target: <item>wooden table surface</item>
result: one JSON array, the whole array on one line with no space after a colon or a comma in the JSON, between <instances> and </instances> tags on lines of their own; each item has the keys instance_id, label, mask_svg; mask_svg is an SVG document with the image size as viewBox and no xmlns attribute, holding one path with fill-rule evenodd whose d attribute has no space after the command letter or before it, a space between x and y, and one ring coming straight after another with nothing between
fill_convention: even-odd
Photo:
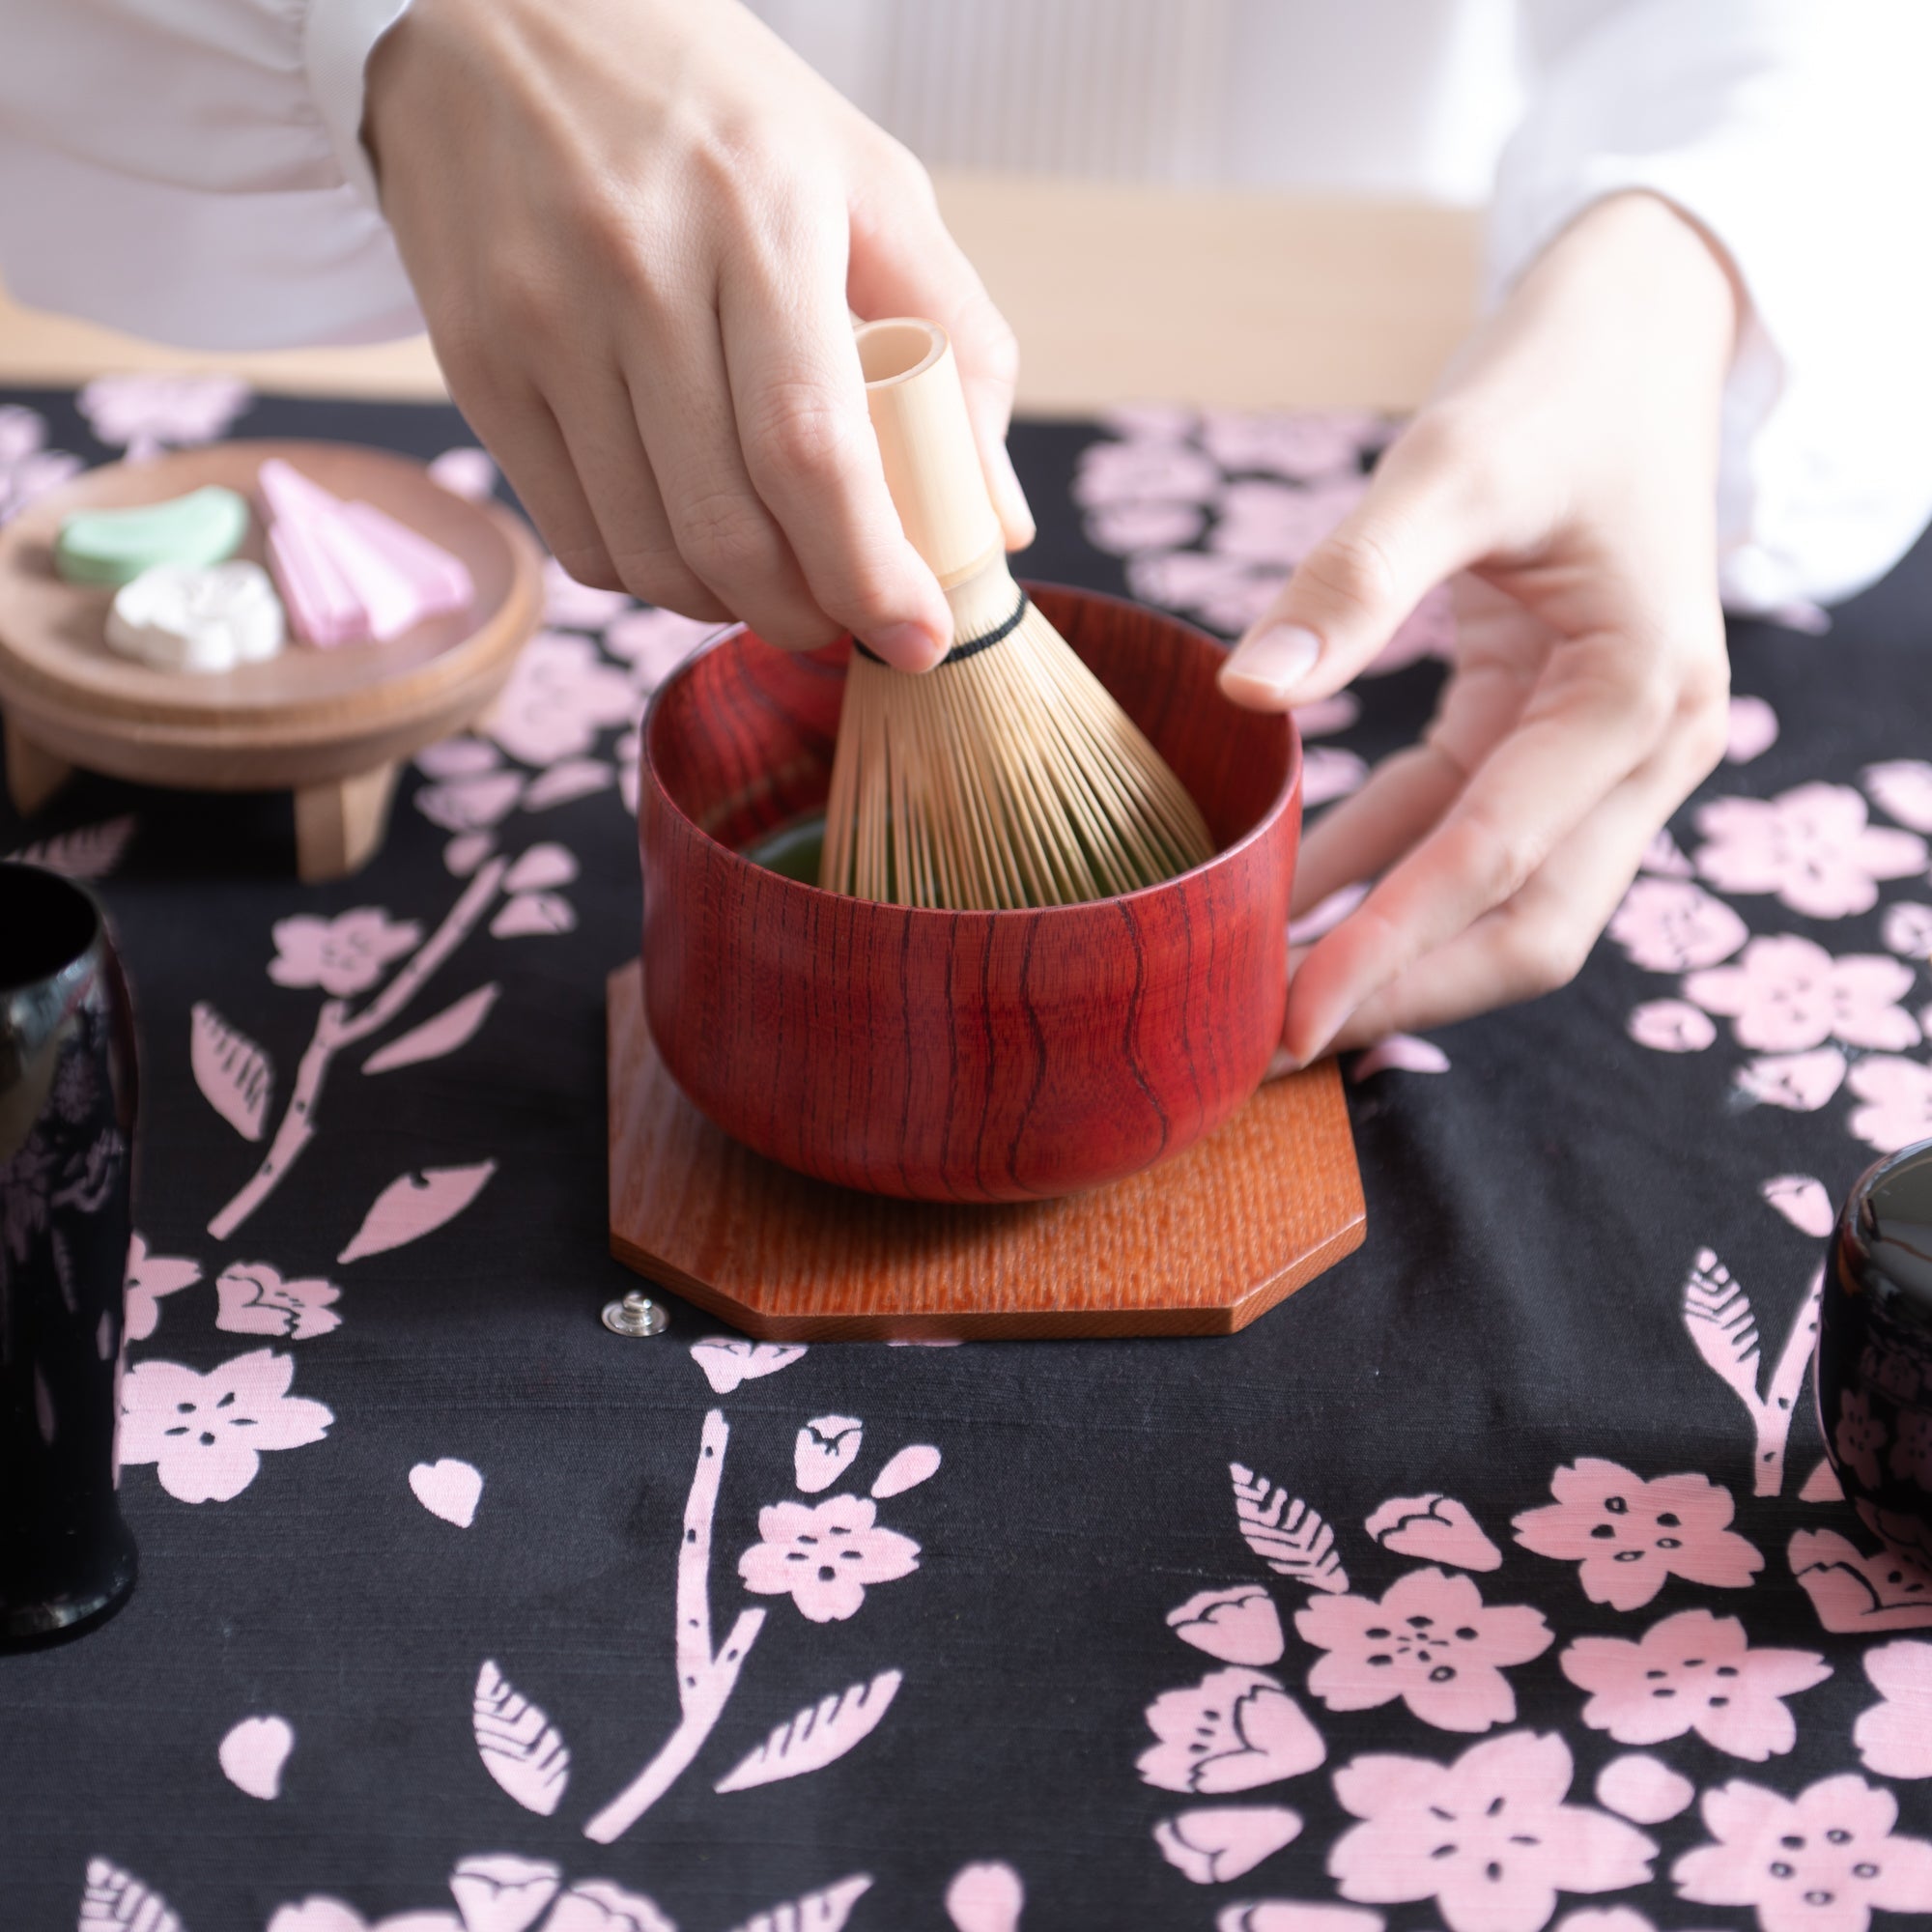
<instances>
[{"instance_id":1,"label":"wooden table surface","mask_svg":"<svg viewBox=\"0 0 1932 1932\"><path fill-rule=\"evenodd\" d=\"M944 214L1020 336L1023 356L1019 408L1034 414L1076 414L1122 400L1164 399L1232 407L1354 405L1404 408L1419 400L1475 308L1479 220L1469 213L1417 205L1170 191L1042 178L952 175L938 180ZM275 391L434 398L444 391L425 339L355 349L199 356L11 304L0 292L0 383L69 384L108 370L158 367L221 367Z\"/></svg>"}]
</instances>

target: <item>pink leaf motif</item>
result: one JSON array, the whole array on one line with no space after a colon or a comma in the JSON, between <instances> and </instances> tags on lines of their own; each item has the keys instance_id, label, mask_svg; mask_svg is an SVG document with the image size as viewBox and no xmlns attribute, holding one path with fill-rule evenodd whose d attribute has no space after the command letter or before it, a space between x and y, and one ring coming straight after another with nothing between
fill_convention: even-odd
<instances>
[{"instance_id":1,"label":"pink leaf motif","mask_svg":"<svg viewBox=\"0 0 1932 1932\"><path fill-rule=\"evenodd\" d=\"M1831 1233L1835 1217L1832 1201L1823 1184L1813 1177L1793 1174L1775 1177L1762 1183L1759 1190L1763 1199L1800 1231L1816 1238L1823 1238Z\"/></svg>"},{"instance_id":2,"label":"pink leaf motif","mask_svg":"<svg viewBox=\"0 0 1932 1932\"><path fill-rule=\"evenodd\" d=\"M863 1423L857 1418L827 1414L808 1421L798 1432L794 1449L794 1474L797 1488L804 1493L817 1493L834 1484L858 1456L863 1440Z\"/></svg>"},{"instance_id":3,"label":"pink leaf motif","mask_svg":"<svg viewBox=\"0 0 1932 1932\"><path fill-rule=\"evenodd\" d=\"M1652 837L1640 862L1640 869L1647 873L1675 878L1690 878L1694 876L1694 867L1666 829L1661 829Z\"/></svg>"},{"instance_id":4,"label":"pink leaf motif","mask_svg":"<svg viewBox=\"0 0 1932 1932\"><path fill-rule=\"evenodd\" d=\"M1357 1085L1382 1070L1395 1069L1425 1073L1441 1073L1449 1070L1451 1063L1446 1053L1434 1042L1411 1036L1397 1034L1389 1037L1360 1055L1354 1063L1350 1078Z\"/></svg>"},{"instance_id":5,"label":"pink leaf motif","mask_svg":"<svg viewBox=\"0 0 1932 1932\"><path fill-rule=\"evenodd\" d=\"M552 841L529 846L515 862L505 875L503 883L506 891L514 893L533 892L568 884L578 877L579 867L576 858L566 847Z\"/></svg>"},{"instance_id":6,"label":"pink leaf motif","mask_svg":"<svg viewBox=\"0 0 1932 1932\"><path fill-rule=\"evenodd\" d=\"M1684 1286L1682 1314L1691 1341L1708 1366L1754 1411L1756 1406L1760 1352L1759 1335L1749 1298L1711 1250L1702 1250Z\"/></svg>"},{"instance_id":7,"label":"pink leaf motif","mask_svg":"<svg viewBox=\"0 0 1932 1932\"><path fill-rule=\"evenodd\" d=\"M225 1020L212 1005L198 1001L191 1009L190 1065L196 1084L214 1110L248 1142L261 1141L273 1087L272 1068L264 1049Z\"/></svg>"},{"instance_id":8,"label":"pink leaf motif","mask_svg":"<svg viewBox=\"0 0 1932 1932\"><path fill-rule=\"evenodd\" d=\"M1303 1824L1299 1814L1287 1806L1201 1807L1155 1823L1152 1833L1164 1859L1196 1884L1226 1883L1243 1875L1298 1836Z\"/></svg>"},{"instance_id":9,"label":"pink leaf motif","mask_svg":"<svg viewBox=\"0 0 1932 1932\"><path fill-rule=\"evenodd\" d=\"M1425 1562L1449 1564L1469 1571L1488 1572L1500 1568L1503 1554L1482 1529L1465 1505L1437 1492L1415 1496L1391 1498L1378 1507L1365 1524L1369 1534L1389 1550Z\"/></svg>"},{"instance_id":10,"label":"pink leaf motif","mask_svg":"<svg viewBox=\"0 0 1932 1932\"><path fill-rule=\"evenodd\" d=\"M998 1861L971 1863L956 1873L949 1885L944 1905L956 1932L1017 1932L1025 1896L1023 1883L1010 1865Z\"/></svg>"},{"instance_id":11,"label":"pink leaf motif","mask_svg":"<svg viewBox=\"0 0 1932 1932\"><path fill-rule=\"evenodd\" d=\"M576 927L576 914L569 900L558 894L541 891L519 894L507 900L491 923L490 933L498 938L567 933Z\"/></svg>"},{"instance_id":12,"label":"pink leaf motif","mask_svg":"<svg viewBox=\"0 0 1932 1932\"><path fill-rule=\"evenodd\" d=\"M733 1932L838 1932L846 1923L854 1904L874 1883L868 1874L854 1874L833 1885L753 1916Z\"/></svg>"},{"instance_id":13,"label":"pink leaf motif","mask_svg":"<svg viewBox=\"0 0 1932 1932\"><path fill-rule=\"evenodd\" d=\"M90 1859L77 1918L78 1932L106 1932L106 1928L128 1928L128 1932L183 1932L182 1921L159 1894L109 1860Z\"/></svg>"},{"instance_id":14,"label":"pink leaf motif","mask_svg":"<svg viewBox=\"0 0 1932 1932\"><path fill-rule=\"evenodd\" d=\"M521 1806L542 1816L553 1815L563 1796L569 1780L571 1754L563 1739L543 1711L522 1695L501 1674L494 1661L485 1661L479 1671L472 1706L472 1730L480 1758L491 1777Z\"/></svg>"},{"instance_id":15,"label":"pink leaf motif","mask_svg":"<svg viewBox=\"0 0 1932 1932\"><path fill-rule=\"evenodd\" d=\"M914 1444L901 1449L887 1463L869 1487L869 1494L876 1499L884 1500L909 1490L929 1479L941 1465L941 1454L931 1445Z\"/></svg>"},{"instance_id":16,"label":"pink leaf motif","mask_svg":"<svg viewBox=\"0 0 1932 1932\"><path fill-rule=\"evenodd\" d=\"M1786 1550L1789 1567L1810 1600L1822 1628L1837 1634L1932 1628L1932 1574L1889 1549L1867 1555L1835 1530L1801 1530L1793 1534Z\"/></svg>"},{"instance_id":17,"label":"pink leaf motif","mask_svg":"<svg viewBox=\"0 0 1932 1932\"><path fill-rule=\"evenodd\" d=\"M1322 1517L1299 1498L1290 1498L1287 1492L1241 1463L1230 1463L1238 1528L1247 1545L1274 1571L1318 1591L1346 1595L1350 1587L1347 1573L1334 1548L1334 1534Z\"/></svg>"},{"instance_id":18,"label":"pink leaf motif","mask_svg":"<svg viewBox=\"0 0 1932 1932\"><path fill-rule=\"evenodd\" d=\"M294 1729L284 1718L271 1715L243 1719L223 1736L216 1754L223 1773L242 1792L267 1803L279 1797L282 1773L296 1742Z\"/></svg>"},{"instance_id":19,"label":"pink leaf motif","mask_svg":"<svg viewBox=\"0 0 1932 1932\"><path fill-rule=\"evenodd\" d=\"M384 1190L368 1211L359 1230L338 1257L338 1263L347 1264L410 1243L437 1230L461 1213L473 1201L497 1170L495 1160L489 1160L470 1166L423 1170L420 1177L405 1174Z\"/></svg>"},{"instance_id":20,"label":"pink leaf motif","mask_svg":"<svg viewBox=\"0 0 1932 1932\"><path fill-rule=\"evenodd\" d=\"M370 1056L361 1068L365 1074L378 1074L449 1055L466 1044L480 1029L501 991L498 983L491 982L477 988L437 1015L395 1038Z\"/></svg>"},{"instance_id":21,"label":"pink leaf motif","mask_svg":"<svg viewBox=\"0 0 1932 1932\"><path fill-rule=\"evenodd\" d=\"M76 880L96 880L109 875L117 866L135 829L135 819L129 814L94 825L73 830L29 844L10 856L14 862L32 864Z\"/></svg>"},{"instance_id":22,"label":"pink leaf motif","mask_svg":"<svg viewBox=\"0 0 1932 1932\"><path fill-rule=\"evenodd\" d=\"M443 855L445 866L452 876L467 877L472 875L494 849L495 841L493 835L484 832L459 835L445 845Z\"/></svg>"},{"instance_id":23,"label":"pink leaf motif","mask_svg":"<svg viewBox=\"0 0 1932 1932\"><path fill-rule=\"evenodd\" d=\"M804 1709L773 1729L768 1738L714 1784L720 1794L743 1790L817 1771L850 1751L879 1724L902 1682L902 1672L892 1668Z\"/></svg>"}]
</instances>

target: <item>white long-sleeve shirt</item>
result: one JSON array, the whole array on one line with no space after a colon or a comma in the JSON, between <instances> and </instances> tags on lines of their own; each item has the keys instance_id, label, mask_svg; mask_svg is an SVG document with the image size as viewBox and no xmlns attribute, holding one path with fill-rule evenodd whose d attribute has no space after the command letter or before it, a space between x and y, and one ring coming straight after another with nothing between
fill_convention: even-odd
<instances>
[{"instance_id":1,"label":"white long-sleeve shirt","mask_svg":"<svg viewBox=\"0 0 1932 1932\"><path fill-rule=\"evenodd\" d=\"M1932 187L1932 124L1918 98L1932 64L1932 0L1521 0L1516 39L1495 30L1506 0L1023 0L1036 49L1078 50L1082 31L1119 51L1131 14L1147 59L1116 77L1178 178L1224 177L1456 193L1481 166L1522 82L1528 102L1497 166L1489 252L1492 299L1583 207L1618 189L1651 188L1688 211L1730 254L1751 304L1726 398L1719 500L1720 578L1732 607L1755 611L1845 595L1884 573L1932 517L1932 258L1924 244ZM382 339L421 326L359 142L364 62L409 0L0 0L0 270L19 298L196 348L242 349ZM935 90L999 80L1001 0L757 0L867 108L921 143L908 99L937 127ZM997 85L1001 136L1015 147L945 156L995 162L1067 157L1077 125L1092 132L1074 166L1120 156L1122 118L1088 95L1084 124L1051 87L1031 89L1034 118L1053 121L1057 148L1035 154L1014 88ZM1306 123L1266 83L1301 49L1297 99L1324 102L1316 169ZM1307 71L1326 60L1360 99L1358 118L1332 109L1349 92ZM1393 174L1391 127L1418 129ZM947 35L978 51L951 59ZM1340 18L1360 41L1342 50Z\"/></svg>"}]
</instances>

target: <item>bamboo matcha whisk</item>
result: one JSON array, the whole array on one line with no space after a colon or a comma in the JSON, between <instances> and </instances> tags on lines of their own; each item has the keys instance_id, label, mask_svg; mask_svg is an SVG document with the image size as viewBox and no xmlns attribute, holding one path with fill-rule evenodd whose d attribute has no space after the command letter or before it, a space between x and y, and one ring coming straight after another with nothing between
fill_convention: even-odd
<instances>
[{"instance_id":1,"label":"bamboo matcha whisk","mask_svg":"<svg viewBox=\"0 0 1932 1932\"><path fill-rule=\"evenodd\" d=\"M922 674L898 672L857 645L849 668L828 803L820 885L874 901L965 910L1066 904L1128 892L1179 874L1213 856L1213 842L1199 809L1149 741L1014 582L980 466L951 343L936 325L896 319L862 326L857 339L888 485L909 540L938 577L953 614L955 643L939 668Z\"/></svg>"}]
</instances>

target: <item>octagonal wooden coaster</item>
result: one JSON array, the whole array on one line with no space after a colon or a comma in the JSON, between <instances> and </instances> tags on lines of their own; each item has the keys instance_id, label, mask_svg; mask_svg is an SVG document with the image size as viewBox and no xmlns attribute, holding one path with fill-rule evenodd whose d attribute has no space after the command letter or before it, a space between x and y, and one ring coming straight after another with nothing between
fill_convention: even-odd
<instances>
[{"instance_id":1,"label":"octagonal wooden coaster","mask_svg":"<svg viewBox=\"0 0 1932 1932\"><path fill-rule=\"evenodd\" d=\"M608 980L610 1235L615 1258L753 1337L770 1340L927 1340L1217 1334L1237 1330L1362 1243L1366 1210L1338 1070L1332 1060L1264 1087L1219 1131L1169 1162L1083 1196L1014 1206L946 1206L887 1199L820 1183L766 1160L729 1139L684 1097L660 1062L643 1016L640 970L635 961Z\"/></svg>"}]
</instances>

